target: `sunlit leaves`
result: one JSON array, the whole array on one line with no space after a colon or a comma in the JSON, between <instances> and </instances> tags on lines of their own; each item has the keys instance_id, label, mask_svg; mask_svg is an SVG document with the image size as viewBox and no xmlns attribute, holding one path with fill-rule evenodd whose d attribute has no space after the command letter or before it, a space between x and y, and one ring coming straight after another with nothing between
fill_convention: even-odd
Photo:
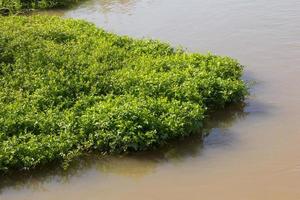
<instances>
[{"instance_id":1,"label":"sunlit leaves","mask_svg":"<svg viewBox=\"0 0 300 200\"><path fill-rule=\"evenodd\" d=\"M55 161L67 163L82 153L94 151L110 153L147 150L164 144L171 139L187 136L201 127L206 114L213 109L222 108L228 104L243 100L247 89L241 79L242 67L236 60L225 57L187 53L162 42L150 40L139 40L108 33L84 21L69 20L52 17L34 16L30 17L0 17L0 160L0 170L13 169L28 169Z\"/></svg>"}]
</instances>

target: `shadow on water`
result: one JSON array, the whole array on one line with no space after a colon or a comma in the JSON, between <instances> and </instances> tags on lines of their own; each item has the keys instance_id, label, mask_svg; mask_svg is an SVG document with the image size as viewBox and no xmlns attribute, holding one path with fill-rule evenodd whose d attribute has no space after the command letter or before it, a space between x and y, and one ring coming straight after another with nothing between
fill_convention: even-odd
<instances>
[{"instance_id":1,"label":"shadow on water","mask_svg":"<svg viewBox=\"0 0 300 200\"><path fill-rule=\"evenodd\" d=\"M226 109L212 113L205 123L204 129L199 133L183 139L170 142L168 145L153 151L128 154L128 155L118 155L111 156L89 155L82 158L72 164L67 170L63 170L61 167L54 164L46 168L23 172L11 173L0 176L0 195L4 190L11 189L23 189L28 188L36 190L36 189L43 188L43 185L49 183L68 183L73 178L79 177L91 171L102 174L113 174L123 176L127 176L135 178L141 177L154 172L155 168L160 164L165 163L178 163L182 162L186 159L193 157L197 157L201 156L202 152L205 147L214 146L222 147L223 145L227 145L228 142L233 143L234 137L224 131L220 131L231 127L234 122L242 119L250 113L252 112L248 105L244 103L228 106Z\"/></svg>"}]
</instances>

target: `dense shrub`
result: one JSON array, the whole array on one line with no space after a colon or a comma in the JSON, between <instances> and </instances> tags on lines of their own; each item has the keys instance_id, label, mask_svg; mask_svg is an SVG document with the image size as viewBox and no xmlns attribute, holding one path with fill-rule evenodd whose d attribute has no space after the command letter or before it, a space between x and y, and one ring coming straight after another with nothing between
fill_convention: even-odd
<instances>
[{"instance_id":1,"label":"dense shrub","mask_svg":"<svg viewBox=\"0 0 300 200\"><path fill-rule=\"evenodd\" d=\"M173 138L186 136L201 127L204 117L210 110L224 107L228 104L243 100L246 93L245 83L241 80L242 67L238 62L230 58L211 55L204 55L189 53L173 48L167 44L151 40L139 40L108 33L87 22L53 17L31 16L33 17L0 17L0 157L0 170L30 168L54 161L68 161L84 152L97 151L107 153L146 150L162 144Z\"/></svg>"},{"instance_id":2,"label":"dense shrub","mask_svg":"<svg viewBox=\"0 0 300 200\"><path fill-rule=\"evenodd\" d=\"M64 7L72 4L78 1L79 0L0 0L0 15L3 14L14 13L20 10L25 9L32 9L45 8Z\"/></svg>"}]
</instances>

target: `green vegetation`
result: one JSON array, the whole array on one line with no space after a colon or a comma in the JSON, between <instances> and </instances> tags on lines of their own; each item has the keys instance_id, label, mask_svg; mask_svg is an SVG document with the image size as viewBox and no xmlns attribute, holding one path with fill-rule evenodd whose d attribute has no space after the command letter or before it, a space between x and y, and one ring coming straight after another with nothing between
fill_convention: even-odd
<instances>
[{"instance_id":1,"label":"green vegetation","mask_svg":"<svg viewBox=\"0 0 300 200\"><path fill-rule=\"evenodd\" d=\"M108 33L84 21L51 17L34 16L30 17L0 17L0 159L0 170L17 169L27 169L46 164L53 161L66 163L85 152L117 153L147 150L163 144L174 138L187 136L202 127L203 120L210 110L222 108L228 104L243 100L247 89L241 79L242 67L237 61L227 57L189 53L173 48L167 44L151 40L139 40Z\"/></svg>"},{"instance_id":2,"label":"green vegetation","mask_svg":"<svg viewBox=\"0 0 300 200\"><path fill-rule=\"evenodd\" d=\"M64 7L72 4L78 1L79 0L0 0L0 14L4 14L3 15L11 13L15 13L18 11L22 10L35 9L39 9L60 7Z\"/></svg>"}]
</instances>

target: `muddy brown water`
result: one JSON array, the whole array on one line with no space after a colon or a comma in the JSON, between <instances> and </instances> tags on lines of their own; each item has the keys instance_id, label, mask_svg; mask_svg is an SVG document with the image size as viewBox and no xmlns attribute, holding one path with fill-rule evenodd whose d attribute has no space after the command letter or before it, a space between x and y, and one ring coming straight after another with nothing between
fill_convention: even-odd
<instances>
[{"instance_id":1,"label":"muddy brown water","mask_svg":"<svg viewBox=\"0 0 300 200\"><path fill-rule=\"evenodd\" d=\"M138 200L180 200L184 199L261 200L300 200L300 77L300 0L294 0L145 0L88 0L68 10L57 10L45 13L88 20L105 29L119 34L133 36L138 38L147 37L163 40L175 46L181 45L190 51L201 52L209 51L221 55L228 55L238 59L246 67L244 79L256 82L251 88L251 95L247 100L245 105L237 105L217 113L209 120L206 131L211 134L202 141L198 135L173 144L156 152L127 156L115 156L89 159L83 160L66 172L53 169L31 173L25 176L17 175L9 179L2 179L0 183L0 200L7 200L92 200L96 199L115 200L123 199Z\"/></svg>"}]
</instances>

